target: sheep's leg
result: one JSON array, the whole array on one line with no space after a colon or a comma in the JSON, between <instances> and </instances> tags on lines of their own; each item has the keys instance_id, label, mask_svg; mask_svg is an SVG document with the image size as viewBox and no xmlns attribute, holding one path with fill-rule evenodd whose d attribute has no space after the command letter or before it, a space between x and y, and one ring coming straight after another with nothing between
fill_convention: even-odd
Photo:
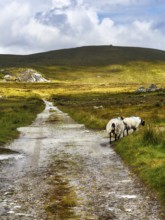
<instances>
[{"instance_id":1,"label":"sheep's leg","mask_svg":"<svg viewBox=\"0 0 165 220\"><path fill-rule=\"evenodd\" d=\"M111 143L111 131L109 135L110 139L110 145Z\"/></svg>"},{"instance_id":2,"label":"sheep's leg","mask_svg":"<svg viewBox=\"0 0 165 220\"><path fill-rule=\"evenodd\" d=\"M117 135L115 133L115 142L117 139Z\"/></svg>"}]
</instances>

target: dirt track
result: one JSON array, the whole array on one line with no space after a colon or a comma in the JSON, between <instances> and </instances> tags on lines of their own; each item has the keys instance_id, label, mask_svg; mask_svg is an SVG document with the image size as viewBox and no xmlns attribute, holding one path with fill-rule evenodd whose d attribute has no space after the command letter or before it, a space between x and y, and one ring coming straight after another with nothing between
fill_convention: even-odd
<instances>
[{"instance_id":1,"label":"dirt track","mask_svg":"<svg viewBox=\"0 0 165 220\"><path fill-rule=\"evenodd\" d=\"M77 199L77 205L72 209L77 219L85 220L90 219L107 220L111 219L128 220L156 220L161 219L159 215L161 211L159 206L155 199L151 198L144 188L134 176L129 172L128 168L124 166L119 157L108 144L108 137L105 132L95 132L87 130L84 126L76 123L66 114L60 111L49 102L46 102L46 108L37 118L35 122L29 127L20 128L20 137L7 147L11 149L19 152L19 154L8 155L4 158L0 156L0 215L2 220L33 219L41 220L50 219L55 220L61 219L57 214L58 210L54 209L54 214L48 216L45 210L45 204L49 202L46 197L50 191L50 186L49 181L52 177L52 165L55 160L61 161L59 166L56 162L56 174L66 180L75 192ZM65 169L61 168L61 164L65 164ZM76 219L67 217L66 219Z\"/></svg>"}]
</instances>

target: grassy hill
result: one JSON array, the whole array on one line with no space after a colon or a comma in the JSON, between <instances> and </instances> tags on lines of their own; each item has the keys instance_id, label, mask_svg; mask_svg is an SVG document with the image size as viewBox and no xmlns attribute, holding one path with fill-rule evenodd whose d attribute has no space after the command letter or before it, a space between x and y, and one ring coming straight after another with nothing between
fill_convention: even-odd
<instances>
[{"instance_id":1,"label":"grassy hill","mask_svg":"<svg viewBox=\"0 0 165 220\"><path fill-rule=\"evenodd\" d=\"M56 65L75 66L102 66L114 64L121 64L133 61L161 61L165 61L165 51L158 50L154 49L143 48L131 47L120 47L114 46L108 45L110 46L87 46L75 48L58 50L40 53L29 55L0 55L0 68L6 67L17 66L31 66L42 65L51 66Z\"/></svg>"},{"instance_id":2,"label":"grassy hill","mask_svg":"<svg viewBox=\"0 0 165 220\"><path fill-rule=\"evenodd\" d=\"M0 77L2 80L5 74L16 74L23 68L33 68L38 71L47 79L62 83L71 83L73 90L73 83L79 84L79 90L82 91L83 84L90 85L90 89L94 90L94 87L102 91L120 90L125 91L125 87L128 91L133 91L142 85L147 87L153 83L160 87L165 88L165 51L145 48L129 47L118 47L108 45L110 46L89 46L67 49L52 51L29 55L0 55ZM67 88L71 86L67 84Z\"/></svg>"}]
</instances>

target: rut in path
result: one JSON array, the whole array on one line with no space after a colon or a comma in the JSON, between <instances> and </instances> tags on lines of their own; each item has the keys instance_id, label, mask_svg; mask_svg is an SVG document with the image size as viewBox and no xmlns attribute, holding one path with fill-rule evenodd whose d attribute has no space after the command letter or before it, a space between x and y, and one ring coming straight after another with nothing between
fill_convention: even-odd
<instances>
[{"instance_id":1,"label":"rut in path","mask_svg":"<svg viewBox=\"0 0 165 220\"><path fill-rule=\"evenodd\" d=\"M51 192L49 188L49 180L54 174L50 171L50 167L56 160L60 161L59 168L57 162L56 171L58 175L65 179L76 193L77 203L72 210L77 219L84 220L90 219L103 220L116 219L123 220L157 220L161 219L160 214L161 210L156 200L150 197L148 193L135 177L129 172L128 168L124 166L119 157L108 144L108 136L103 132L96 132L88 130L82 125L76 123L66 114L60 111L49 102L45 101L46 107L31 126L25 127L19 129L21 133L19 139L16 140L8 147L21 153L21 154L12 155L8 160L1 160L0 169L0 175L1 179L0 186L0 213L1 219L7 220L22 219L22 220L31 219L43 220L50 219L55 220L61 219L58 214L58 209L56 206L48 217L45 207L50 203L46 199L46 195ZM61 170L60 164L65 165ZM67 217L64 219L75 219Z\"/></svg>"}]
</instances>

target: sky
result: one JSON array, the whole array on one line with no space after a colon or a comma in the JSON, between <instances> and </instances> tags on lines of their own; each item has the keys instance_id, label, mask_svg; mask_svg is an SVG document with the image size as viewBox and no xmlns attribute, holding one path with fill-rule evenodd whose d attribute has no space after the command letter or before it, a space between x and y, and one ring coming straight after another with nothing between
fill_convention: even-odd
<instances>
[{"instance_id":1,"label":"sky","mask_svg":"<svg viewBox=\"0 0 165 220\"><path fill-rule=\"evenodd\" d=\"M0 54L29 54L53 50L83 46L95 45L133 46L165 50L165 0L0 0Z\"/></svg>"}]
</instances>

